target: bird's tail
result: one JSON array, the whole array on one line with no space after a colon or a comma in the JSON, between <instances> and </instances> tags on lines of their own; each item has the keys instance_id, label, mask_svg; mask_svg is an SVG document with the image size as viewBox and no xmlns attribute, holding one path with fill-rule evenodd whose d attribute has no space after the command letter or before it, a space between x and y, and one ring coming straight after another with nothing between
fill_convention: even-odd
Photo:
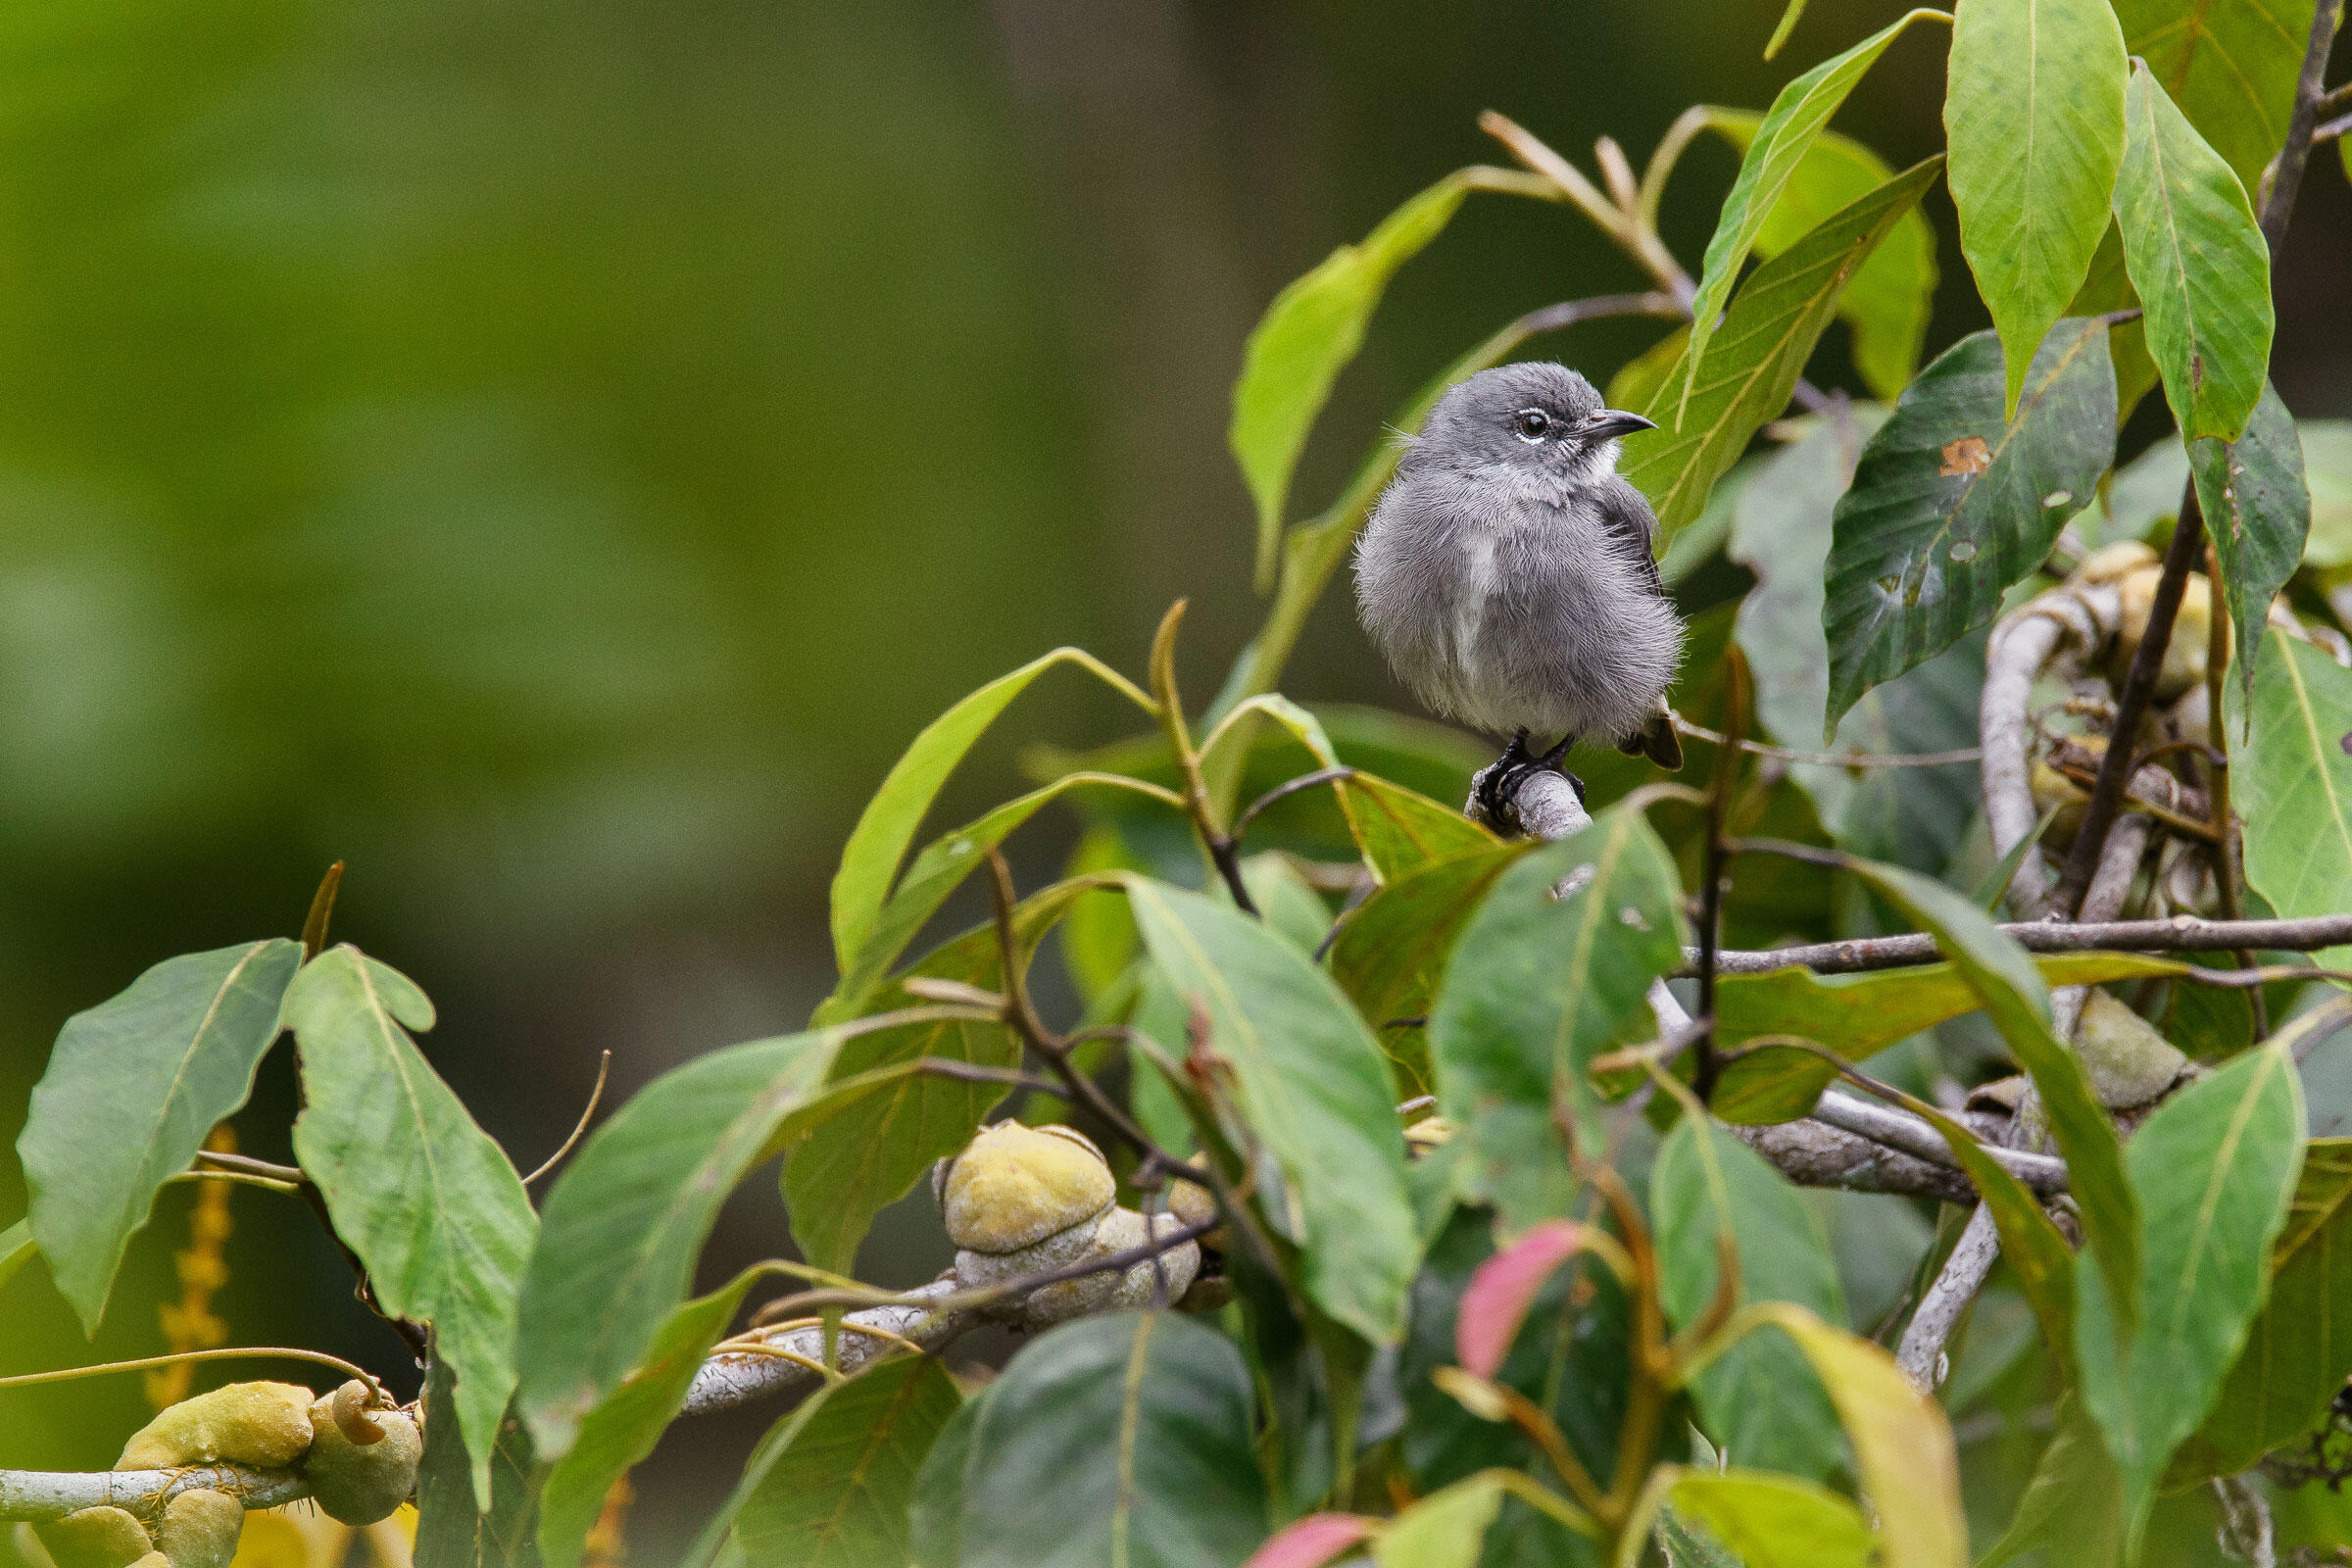
<instances>
[{"instance_id":1,"label":"bird's tail","mask_svg":"<svg viewBox=\"0 0 2352 1568\"><path fill-rule=\"evenodd\" d=\"M1670 710L1661 702L1657 711L1642 729L1618 742L1618 750L1630 756L1646 757L1659 766L1669 771L1679 771L1684 762L1684 755Z\"/></svg>"}]
</instances>

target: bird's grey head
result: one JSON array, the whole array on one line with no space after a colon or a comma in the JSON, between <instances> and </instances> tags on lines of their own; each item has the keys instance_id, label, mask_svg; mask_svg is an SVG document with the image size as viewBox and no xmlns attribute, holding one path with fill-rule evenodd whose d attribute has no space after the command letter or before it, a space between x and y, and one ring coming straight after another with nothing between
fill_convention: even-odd
<instances>
[{"instance_id":1,"label":"bird's grey head","mask_svg":"<svg viewBox=\"0 0 2352 1568\"><path fill-rule=\"evenodd\" d=\"M1443 466L1467 469L1502 467L1533 476L1541 474L1568 487L1585 483L1613 471L1621 436L1656 426L1642 416L1607 409L1601 396L1582 374L1554 363L1519 363L1484 370L1451 387L1432 410L1406 461L1413 466Z\"/></svg>"}]
</instances>

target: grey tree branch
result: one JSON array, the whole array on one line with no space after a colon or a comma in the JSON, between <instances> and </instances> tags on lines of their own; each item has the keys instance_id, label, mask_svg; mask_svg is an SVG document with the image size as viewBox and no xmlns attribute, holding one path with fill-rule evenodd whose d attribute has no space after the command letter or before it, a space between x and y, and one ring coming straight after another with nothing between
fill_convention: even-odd
<instances>
[{"instance_id":1,"label":"grey tree branch","mask_svg":"<svg viewBox=\"0 0 2352 1568\"><path fill-rule=\"evenodd\" d=\"M1815 1119L1930 1163L1959 1171L1961 1167L1940 1134L1922 1117L1832 1088L1825 1091L1812 1115ZM1985 1152L2035 1192L2046 1196L2066 1192L2068 1183L2065 1162L2045 1154L1988 1145Z\"/></svg>"},{"instance_id":2,"label":"grey tree branch","mask_svg":"<svg viewBox=\"0 0 2352 1568\"><path fill-rule=\"evenodd\" d=\"M185 1491L201 1489L223 1492L240 1498L250 1510L270 1507L311 1495L309 1484L298 1472L222 1463L196 1467L127 1471L59 1472L0 1470L0 1519L48 1520L93 1506L115 1505L150 1521L158 1517L168 1499Z\"/></svg>"},{"instance_id":3,"label":"grey tree branch","mask_svg":"<svg viewBox=\"0 0 2352 1568\"><path fill-rule=\"evenodd\" d=\"M2071 922L2039 921L2003 923L1999 928L2031 952L2045 953L2107 951L2161 953L2230 952L2242 947L2280 952L2310 952L2352 942L2352 913L2293 919L2219 921L2186 915L2156 919ZM1805 967L1824 974L1857 972L1933 963L1942 957L1932 936L1921 932L1768 950L1727 951L1717 956L1722 973L1757 974L1789 967ZM1696 950L1686 948L1686 965L1696 963Z\"/></svg>"}]
</instances>

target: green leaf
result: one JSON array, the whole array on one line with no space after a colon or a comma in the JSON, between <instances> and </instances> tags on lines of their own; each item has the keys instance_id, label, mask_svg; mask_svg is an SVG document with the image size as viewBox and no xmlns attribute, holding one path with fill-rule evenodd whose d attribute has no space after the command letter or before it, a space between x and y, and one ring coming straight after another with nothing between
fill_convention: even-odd
<instances>
[{"instance_id":1,"label":"green leaf","mask_svg":"<svg viewBox=\"0 0 2352 1568\"><path fill-rule=\"evenodd\" d=\"M2310 1433L2352 1372L2352 1139L2328 1139L2309 1143L2283 1229L2273 1250L2267 1298L2208 1416L2178 1458L2192 1465L2194 1478L2241 1473L2267 1452ZM2167 1491L2180 1478L2167 1477Z\"/></svg>"},{"instance_id":2,"label":"green leaf","mask_svg":"<svg viewBox=\"0 0 2352 1568\"><path fill-rule=\"evenodd\" d=\"M1686 1474L1676 1480L1670 1494L1671 1507L1684 1518L1701 1526L1748 1568L1867 1568L1874 1553L1875 1536L1851 1501L1814 1482L1747 1467Z\"/></svg>"},{"instance_id":3,"label":"green leaf","mask_svg":"<svg viewBox=\"0 0 2352 1568\"><path fill-rule=\"evenodd\" d=\"M864 808L847 844L831 889L831 926L838 962L846 976L855 967L878 923L906 849L948 776L1004 710L1047 669L1073 662L1130 696L1141 697L1134 687L1082 650L1060 647L969 694L918 734Z\"/></svg>"},{"instance_id":4,"label":"green leaf","mask_svg":"<svg viewBox=\"0 0 2352 1568\"><path fill-rule=\"evenodd\" d=\"M1720 978L1717 986L1718 1040L1726 1048L1764 1035L1794 1034L1824 1045L1856 1061L1942 1022L1977 1010L1983 1004L1965 974L1947 962L1899 969L1825 975L1801 966ZM2032 962L2049 988L2180 975L2188 965L2153 955L2115 953L2034 955Z\"/></svg>"},{"instance_id":5,"label":"green leaf","mask_svg":"<svg viewBox=\"0 0 2352 1568\"><path fill-rule=\"evenodd\" d=\"M2127 99L2127 144L2113 199L2130 276L2142 302L2148 346L2182 436L2236 440L2264 391L2274 328L2269 251L2238 177L2193 128L2144 67L2134 68Z\"/></svg>"},{"instance_id":6,"label":"green leaf","mask_svg":"<svg viewBox=\"0 0 2352 1568\"><path fill-rule=\"evenodd\" d=\"M1885 1349L1788 1302L1766 1302L1741 1314L1779 1328L1798 1347L1835 1404L1853 1449L1856 1473L1878 1515L1884 1568L1965 1568L1968 1537L1960 1503L1958 1472L1951 1430L1935 1401L1912 1388Z\"/></svg>"},{"instance_id":7,"label":"green leaf","mask_svg":"<svg viewBox=\"0 0 2352 1568\"><path fill-rule=\"evenodd\" d=\"M26 1264L39 1254L39 1250L33 1239L29 1219L22 1219L0 1233L0 1286L4 1286Z\"/></svg>"},{"instance_id":8,"label":"green leaf","mask_svg":"<svg viewBox=\"0 0 2352 1568\"><path fill-rule=\"evenodd\" d=\"M515 1382L514 1354L517 1290L537 1228L529 1200L511 1162L426 1062L403 1025L424 1030L433 1024L432 1007L413 981L342 944L302 966L283 996L283 1020L297 1038L305 1105L291 1133L296 1159L318 1188L339 1239L363 1260L382 1310L431 1325L436 1356L455 1381L454 1404L473 1465L476 1500L489 1507L491 1447Z\"/></svg>"},{"instance_id":9,"label":"green leaf","mask_svg":"<svg viewBox=\"0 0 2352 1568\"><path fill-rule=\"evenodd\" d=\"M1299 454L1340 371L1359 351L1369 319L1394 273L1442 232L1472 187L1463 172L1456 172L1407 200L1359 244L1343 245L1313 270L1285 287L1250 336L1235 392L1228 438L1257 509L1257 583L1261 593L1272 586L1288 491Z\"/></svg>"},{"instance_id":10,"label":"green leaf","mask_svg":"<svg viewBox=\"0 0 2352 1568\"><path fill-rule=\"evenodd\" d=\"M1497 877L1533 846L1525 841L1496 845L1448 858L1428 860L1397 875L1366 900L1347 920L1331 953L1331 973L1374 1028L1408 1096L1433 1092L1425 1027L1400 1026L1398 1020L1427 1018L1456 937Z\"/></svg>"},{"instance_id":11,"label":"green leaf","mask_svg":"<svg viewBox=\"0 0 2352 1568\"><path fill-rule=\"evenodd\" d=\"M693 1059L652 1081L590 1135L551 1191L520 1296L517 1400L543 1455L559 1459L573 1446L580 1421L642 1364L656 1338L688 1296L698 1255L723 1200L751 1169L779 1152L800 1129L791 1118L816 1101L843 1041L873 1026L872 1022L744 1044Z\"/></svg>"},{"instance_id":12,"label":"green leaf","mask_svg":"<svg viewBox=\"0 0 2352 1568\"><path fill-rule=\"evenodd\" d=\"M1491 849L1498 842L1494 835L1453 808L1369 773L1360 773L1340 785L1340 795L1366 861L1384 882L1423 863Z\"/></svg>"},{"instance_id":13,"label":"green leaf","mask_svg":"<svg viewBox=\"0 0 2352 1568\"><path fill-rule=\"evenodd\" d=\"M2311 19L2310 0L2203 0L2188 6L2178 0L2114 0L2131 54L2143 58L2165 90L2250 190L2284 141Z\"/></svg>"},{"instance_id":14,"label":"green leaf","mask_svg":"<svg viewBox=\"0 0 2352 1568\"><path fill-rule=\"evenodd\" d=\"M2108 207L2124 149L2124 101L2129 70L2121 28L2106 0L1967 0L1957 7L1944 102L1952 198L1958 213L1961 244L1998 332L2007 363L2003 414L2014 416L2031 362L2082 284L2108 224Z\"/></svg>"},{"instance_id":15,"label":"green leaf","mask_svg":"<svg viewBox=\"0 0 2352 1568\"><path fill-rule=\"evenodd\" d=\"M2082 286L2061 315L2068 317L2100 316L2140 309L2138 297L2130 280L2118 226L2110 220ZM2136 318L2115 325L2110 332L2110 352L2117 377L2119 427L2129 419L2148 391L2158 383L2158 372L2147 352L2144 322ZM2109 541L2100 537L2087 541L2094 547ZM2168 506L2177 505L2178 484Z\"/></svg>"},{"instance_id":16,"label":"green leaf","mask_svg":"<svg viewBox=\"0 0 2352 1568\"><path fill-rule=\"evenodd\" d=\"M1417 1261L1418 1246L1403 1178L1404 1153L1393 1084L1378 1044L1334 981L1307 956L1262 924L1212 899L1136 876L1125 882L1148 951L1176 993L1205 1009L1213 1048L1234 1072L1239 1102L1255 1136L1281 1169L1283 1192L1264 1196L1270 1222L1305 1250L1305 1292L1327 1314L1377 1344L1395 1342L1401 1333L1405 1294Z\"/></svg>"},{"instance_id":17,"label":"green leaf","mask_svg":"<svg viewBox=\"0 0 2352 1568\"><path fill-rule=\"evenodd\" d=\"M1664 1308L1678 1330L1705 1314L1719 1286L1719 1242L1728 1239L1738 1252L1740 1304L1775 1299L1794 1302L1828 1320L1842 1322L1847 1314L1839 1278L1819 1214L1774 1167L1702 1117L1685 1115L1662 1144L1650 1176L1650 1210L1655 1226ZM1698 1374L1690 1386L1711 1440L1749 1465L1819 1479L1844 1462L1838 1416L1818 1381L1808 1374L1800 1348L1777 1336L1750 1336L1734 1346Z\"/></svg>"},{"instance_id":18,"label":"green leaf","mask_svg":"<svg viewBox=\"0 0 2352 1568\"><path fill-rule=\"evenodd\" d=\"M1502 873L1458 939L1430 1019L1429 1046L1443 1109L1468 1148L1458 1168L1464 1197L1495 1203L1507 1232L1565 1211L1572 1187L1567 1155L1552 1119L1555 1104L1568 1103L1588 1122L1596 1100L1586 1076L1592 1059L1638 1031L1644 1039L1653 1031L1645 995L1651 980L1680 965L1684 931L1679 878L1668 853L1639 809L1607 808L1585 830L1523 857ZM1579 1136L1597 1136L1588 1123Z\"/></svg>"},{"instance_id":19,"label":"green leaf","mask_svg":"<svg viewBox=\"0 0 2352 1568\"><path fill-rule=\"evenodd\" d=\"M540 1492L536 1545L546 1568L575 1568L612 1485L652 1452L666 1428L682 1408L692 1382L712 1345L721 1338L758 1272L746 1271L723 1289L681 1305L660 1329L640 1368L581 1419L577 1441L547 1474Z\"/></svg>"},{"instance_id":20,"label":"green leaf","mask_svg":"<svg viewBox=\"0 0 2352 1568\"><path fill-rule=\"evenodd\" d=\"M2115 455L2115 385L2103 322L2077 318L2058 324L2031 363L2014 423L2003 418L2001 348L1992 332L1973 333L1923 369L1862 453L1852 485L1836 510L1823 614L1831 664L1827 713L1833 723L1869 688L1916 666L1998 615L2004 591L2038 567L2067 518L2089 499Z\"/></svg>"},{"instance_id":21,"label":"green leaf","mask_svg":"<svg viewBox=\"0 0 2352 1568\"><path fill-rule=\"evenodd\" d=\"M279 1002L302 957L299 943L270 940L172 958L145 971L126 991L67 1020L32 1097L18 1148L29 1192L29 1222L58 1288L94 1335L129 1238L145 1226L163 1182L186 1168L213 1127L246 1102L259 1062L276 1037Z\"/></svg>"},{"instance_id":22,"label":"green leaf","mask_svg":"<svg viewBox=\"0 0 2352 1568\"><path fill-rule=\"evenodd\" d=\"M2115 1130L2096 1099L2082 1060L2051 1033L2047 988L2026 952L1963 896L1917 874L1876 862L1849 860L1846 865L1914 924L1935 934L1938 946L1979 997L1988 1017L2035 1082L2059 1151L2069 1166L2071 1194L2081 1214L2083 1231L2107 1280L2129 1302L2139 1274L2139 1218Z\"/></svg>"},{"instance_id":23,"label":"green leaf","mask_svg":"<svg viewBox=\"0 0 2352 1568\"><path fill-rule=\"evenodd\" d=\"M1810 1114L1828 1084L1838 1075L1835 1065L1814 1053L1795 1046L1764 1045L1726 1055L1708 1106L1720 1120L1733 1125L1767 1125L1790 1121Z\"/></svg>"},{"instance_id":24,"label":"green leaf","mask_svg":"<svg viewBox=\"0 0 2352 1568\"><path fill-rule=\"evenodd\" d=\"M1603 393L1609 407L1638 412L1655 407L1668 393L1669 386L1679 382L1688 349L1690 330L1687 325L1678 327L1619 368Z\"/></svg>"},{"instance_id":25,"label":"green leaf","mask_svg":"<svg viewBox=\"0 0 2352 1568\"><path fill-rule=\"evenodd\" d=\"M469 1460L457 1372L438 1357L428 1366L422 1403L424 1449L418 1472L415 1561L426 1568L539 1568L534 1530L536 1495L544 1471L519 1421L502 1420L486 1458ZM486 1501L480 1476L488 1472Z\"/></svg>"},{"instance_id":26,"label":"green leaf","mask_svg":"<svg viewBox=\"0 0 2352 1568\"><path fill-rule=\"evenodd\" d=\"M919 1471L942 1430L962 1402L955 1385L936 1357L908 1355L883 1361L825 1394L812 1417L787 1416L793 1432L771 1452L763 1452L764 1473L744 1501L734 1531L749 1568L858 1568L908 1561L908 1505Z\"/></svg>"},{"instance_id":27,"label":"green leaf","mask_svg":"<svg viewBox=\"0 0 2352 1568\"><path fill-rule=\"evenodd\" d=\"M1250 1373L1231 1341L1193 1320L1168 1314L1118 1314L1066 1322L1026 1347L936 1442L917 1486L917 1536L926 1565L952 1562L957 1568L1093 1568L1115 1562L1134 1568L1197 1568L1242 1564L1268 1532L1268 1495L1254 1453Z\"/></svg>"},{"instance_id":28,"label":"green leaf","mask_svg":"<svg viewBox=\"0 0 2352 1568\"><path fill-rule=\"evenodd\" d=\"M788 1152L781 1186L794 1236L806 1262L839 1273L854 1273L858 1248L879 1210L906 1195L939 1158L961 1151L989 1109L1005 1097L1007 1088L908 1072L873 1088L815 1123ZM832 1088L930 1056L999 1068L1018 1067L1022 1047L1001 1022L936 1017L855 1035L842 1041L824 1077ZM998 938L993 922L951 940L866 1003L873 1012L922 1004L903 987L912 977L954 980L994 992L1004 984ZM1015 934L1026 956L1075 903L1103 884L1093 879L1072 879L1033 895L1016 907Z\"/></svg>"},{"instance_id":29,"label":"green leaf","mask_svg":"<svg viewBox=\"0 0 2352 1568\"><path fill-rule=\"evenodd\" d=\"M2305 483L2303 457L2294 418L2268 383L2241 436L2231 443L2209 437L2189 443L2190 466L2227 599L2241 678L2250 690L2272 601L2300 564L2311 522L2311 498Z\"/></svg>"},{"instance_id":30,"label":"green leaf","mask_svg":"<svg viewBox=\"0 0 2352 1568\"><path fill-rule=\"evenodd\" d=\"M2122 1559L2124 1534L2120 1508L2122 1479L2081 1398L2070 1394L2059 1400L2054 1433L2004 1534L1978 1563L1975 1568L1998 1568L2026 1553L2038 1550L2048 1553L2044 1560L2074 1568L2115 1568Z\"/></svg>"},{"instance_id":31,"label":"green leaf","mask_svg":"<svg viewBox=\"0 0 2352 1568\"><path fill-rule=\"evenodd\" d=\"M1859 78L1915 20L1942 20L1937 12L1913 10L1859 44L1794 77L1780 91L1753 137L1705 252L1702 276L1692 308L1693 321L1689 362L1694 369L1711 369L1703 358L1741 268L1763 227L1814 142ZM1686 371L1678 417L1671 421L1678 429L1687 424L1700 376Z\"/></svg>"},{"instance_id":32,"label":"green leaf","mask_svg":"<svg viewBox=\"0 0 2352 1568\"><path fill-rule=\"evenodd\" d=\"M1914 211L1902 217L1853 275L1838 303L1838 316L1849 325L1854 366L1873 396L1891 401L1917 368L1938 276L1934 233L1924 215ZM1886 183L1894 173L1877 154L1859 142L1833 132L1822 132L1805 153L1754 239L1753 254L1767 260L1784 252L1837 212ZM1761 127L1764 117L1748 112L1711 107L1707 123L1745 154Z\"/></svg>"},{"instance_id":33,"label":"green leaf","mask_svg":"<svg viewBox=\"0 0 2352 1568\"><path fill-rule=\"evenodd\" d=\"M2310 917L2352 908L2352 675L2309 644L2274 628L2265 630L2269 653L2256 665L2250 695L2231 682L2224 696L2233 734L2245 737L2230 767L2235 807L2243 822L2245 872L2249 884L2281 917ZM2352 967L2352 946L2338 946L2313 956L2320 965L2334 968Z\"/></svg>"},{"instance_id":34,"label":"green leaf","mask_svg":"<svg viewBox=\"0 0 2352 1568\"><path fill-rule=\"evenodd\" d=\"M1379 1568L1476 1568L1506 1493L1506 1472L1490 1471L1470 1477L1422 1498L1396 1516L1374 1540L1370 1555Z\"/></svg>"},{"instance_id":35,"label":"green leaf","mask_svg":"<svg viewBox=\"0 0 2352 1568\"><path fill-rule=\"evenodd\" d=\"M1677 421L1673 408L1687 378L1683 371L1673 371L1655 401L1638 410L1674 428L1639 434L1628 441L1623 474L1648 497L1667 538L1700 514L1713 482L1741 455L1755 432L1786 408L1801 372L1851 277L1916 204L1941 169L1941 159L1929 159L1841 210L1796 244L1757 269L1740 289L1721 326L1709 334Z\"/></svg>"},{"instance_id":36,"label":"green leaf","mask_svg":"<svg viewBox=\"0 0 2352 1568\"><path fill-rule=\"evenodd\" d=\"M2234 1362L2265 1291L2272 1245L2285 1218L2302 1152L2303 1102L2292 1059L2276 1047L2261 1047L2165 1101L2138 1130L2124 1152L2145 1225L2135 1331L2122 1322L2103 1273L2082 1270L2077 1282L2076 1345L2082 1396L2122 1474L2127 1540L2135 1553L2159 1479L2175 1449L2198 1428Z\"/></svg>"}]
</instances>

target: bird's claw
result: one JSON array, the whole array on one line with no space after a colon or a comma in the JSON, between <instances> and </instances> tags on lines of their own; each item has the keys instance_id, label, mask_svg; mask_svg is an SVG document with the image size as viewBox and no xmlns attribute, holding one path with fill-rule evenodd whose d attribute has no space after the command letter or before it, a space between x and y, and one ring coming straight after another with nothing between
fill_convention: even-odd
<instances>
[{"instance_id":1,"label":"bird's claw","mask_svg":"<svg viewBox=\"0 0 2352 1568\"><path fill-rule=\"evenodd\" d=\"M1543 772L1556 772L1570 784L1581 806L1587 797L1584 782L1562 764L1573 736L1567 737L1538 758L1528 754L1525 730L1519 732L1495 762L1481 770L1474 779L1472 800L1485 823L1509 837L1520 831L1517 799L1520 788L1530 777Z\"/></svg>"}]
</instances>

